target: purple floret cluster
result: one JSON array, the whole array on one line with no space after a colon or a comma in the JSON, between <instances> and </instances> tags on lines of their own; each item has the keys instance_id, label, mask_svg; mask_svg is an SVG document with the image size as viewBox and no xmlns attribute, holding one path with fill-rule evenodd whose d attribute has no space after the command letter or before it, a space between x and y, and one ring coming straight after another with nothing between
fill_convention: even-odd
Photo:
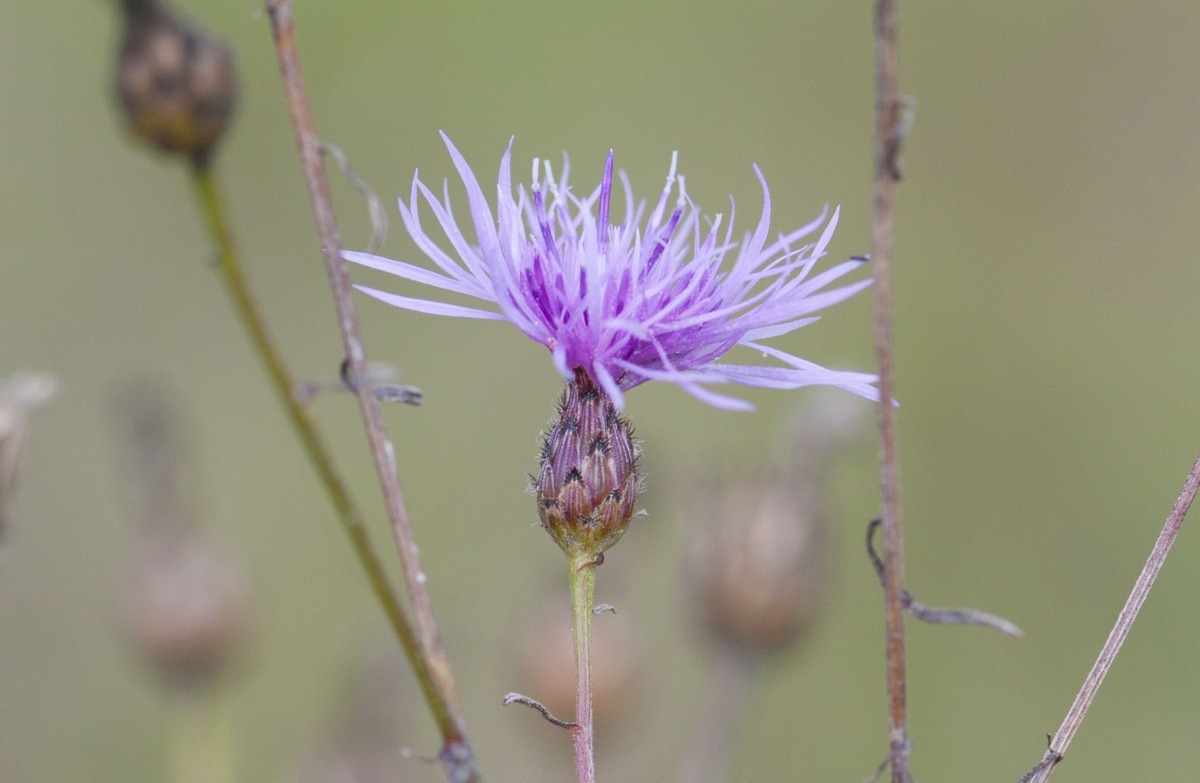
<instances>
[{"instance_id":1,"label":"purple floret cluster","mask_svg":"<svg viewBox=\"0 0 1200 783\"><path fill-rule=\"evenodd\" d=\"M674 383L705 403L727 410L751 410L747 401L713 391L709 386L731 382L752 386L787 389L816 384L833 385L876 400L875 375L827 369L762 343L819 320L814 314L868 287L870 279L838 283L864 262L855 258L815 272L837 225L838 211L826 212L805 226L770 238L771 198L761 170L754 168L763 190L763 209L754 231L735 238L732 202L728 221L719 215L707 220L688 197L674 159L660 198L648 212L646 200L636 200L626 173L618 172L624 202L623 219L614 223L611 211L614 181L613 154L609 152L599 186L583 198L570 191L566 159L559 175L535 159L530 187L512 186L511 141L500 162L494 215L467 160L442 134L467 193L474 240L469 240L453 215L447 186L441 200L415 176L409 201L399 203L407 233L437 269L363 253L345 252L348 260L447 292L477 299L499 309L485 309L395 294L361 286L360 290L391 305L429 314L510 321L531 339L547 347L560 374L569 381L582 368L621 409L625 391L652 379ZM744 346L778 362L771 365L732 364L718 361L735 346ZM427 234L419 215L424 201L444 236L444 244ZM819 231L815 243L798 243Z\"/></svg>"}]
</instances>

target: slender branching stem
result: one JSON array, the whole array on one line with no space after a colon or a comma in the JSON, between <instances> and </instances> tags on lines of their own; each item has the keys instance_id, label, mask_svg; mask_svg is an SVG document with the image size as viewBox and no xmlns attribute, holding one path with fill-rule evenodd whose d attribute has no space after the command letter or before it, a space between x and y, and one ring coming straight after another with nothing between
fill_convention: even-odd
<instances>
[{"instance_id":1,"label":"slender branching stem","mask_svg":"<svg viewBox=\"0 0 1200 783\"><path fill-rule=\"evenodd\" d=\"M287 416L313 466L372 589L428 698L436 698L436 684L422 657L419 642L410 620L389 582L385 571L372 545L361 514L351 498L343 481L334 467L332 456L318 434L311 418L293 394L295 383L268 331L257 303L249 288L226 218L220 193L212 169L207 165L200 164L192 166L192 180L204 222L217 249L217 268L240 320Z\"/></svg>"},{"instance_id":2,"label":"slender branching stem","mask_svg":"<svg viewBox=\"0 0 1200 783\"><path fill-rule=\"evenodd\" d=\"M875 20L877 78L875 160L871 257L874 271L875 347L881 398L879 409L882 510L884 532L887 680L889 702L890 758L893 783L906 783L910 778L908 767L909 744L907 731L903 580L903 562L896 412L892 402L894 395L892 302L892 266L894 239L894 191L898 173L896 158L902 138L901 106L897 88L898 54L897 50L898 0L877 0Z\"/></svg>"},{"instance_id":3,"label":"slender branching stem","mask_svg":"<svg viewBox=\"0 0 1200 783\"><path fill-rule=\"evenodd\" d=\"M204 165L192 168L194 186L204 220L217 251L217 269L259 359L265 367L272 386L313 466L377 598L385 612L401 644L411 658L419 659L419 649L410 621L392 588L370 541L362 517L334 466L331 455L318 434L311 418L293 394L294 380L269 334L257 303L250 290L224 214L221 197L212 170Z\"/></svg>"},{"instance_id":4,"label":"slender branching stem","mask_svg":"<svg viewBox=\"0 0 1200 783\"><path fill-rule=\"evenodd\" d=\"M569 585L572 609L574 647L576 667L576 704L575 721L571 729L574 747L577 783L594 783L594 742L590 655L591 624L594 613L594 593L596 577L596 563L593 557L577 554L569 557Z\"/></svg>"},{"instance_id":5,"label":"slender branching stem","mask_svg":"<svg viewBox=\"0 0 1200 783\"><path fill-rule=\"evenodd\" d=\"M1030 783L1042 783L1049 778L1056 765L1061 760L1093 701L1097 692L1113 663L1169 554L1189 509L1200 488L1200 457L1198 457L1188 474L1177 498L1153 547L1152 551L1095 662L1058 731L1051 740L1042 760L1020 780Z\"/></svg>"},{"instance_id":6,"label":"slender branching stem","mask_svg":"<svg viewBox=\"0 0 1200 783\"><path fill-rule=\"evenodd\" d=\"M419 660L410 659L419 676L426 669L425 695L444 741L439 756L451 783L464 783L481 780L460 707L448 659L426 585L426 577L397 475L393 448L384 429L377 399L366 377L366 355L345 261L341 257L342 245L312 114L298 60L291 0L267 0L267 8L286 100L298 144L299 154L337 315L349 369L354 385L368 442L403 569L405 584L419 639Z\"/></svg>"}]
</instances>

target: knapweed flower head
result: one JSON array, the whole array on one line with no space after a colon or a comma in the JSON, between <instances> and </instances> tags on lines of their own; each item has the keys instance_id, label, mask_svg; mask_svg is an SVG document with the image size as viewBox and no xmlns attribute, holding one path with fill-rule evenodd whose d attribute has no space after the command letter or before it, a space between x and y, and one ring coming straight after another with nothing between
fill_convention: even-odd
<instances>
[{"instance_id":1,"label":"knapweed flower head","mask_svg":"<svg viewBox=\"0 0 1200 783\"><path fill-rule=\"evenodd\" d=\"M494 305L499 311L401 295L359 286L365 293L398 307L431 314L510 321L530 338L547 347L560 374L571 383L580 369L621 409L626 391L649 380L671 381L699 399L722 409L749 410L749 402L712 391L706 385L734 382L750 386L787 389L816 384L830 384L877 400L874 375L827 369L762 343L819 320L813 315L869 286L870 280L832 285L862 264L861 259L848 260L815 274L838 221L837 210L793 231L770 236L770 194L761 171L754 169L763 189L763 210L753 231L735 238L732 203L729 218L705 219L687 195L674 158L662 194L652 209L634 197L629 178L620 171L624 216L616 223L611 210L614 183L613 154L609 153L599 186L584 197L569 187L567 160L557 178L535 158L530 188L512 186L511 141L500 162L495 215L470 165L442 134L467 194L474 240L469 239L454 216L446 186L441 200L415 176L409 202L400 201L400 212L409 234L438 270L363 253L345 252L346 259L419 283ZM723 363L719 359L741 345L779 362L771 366ZM451 249L427 234L419 214L424 200ZM798 244L820 230L815 243Z\"/></svg>"}]
</instances>

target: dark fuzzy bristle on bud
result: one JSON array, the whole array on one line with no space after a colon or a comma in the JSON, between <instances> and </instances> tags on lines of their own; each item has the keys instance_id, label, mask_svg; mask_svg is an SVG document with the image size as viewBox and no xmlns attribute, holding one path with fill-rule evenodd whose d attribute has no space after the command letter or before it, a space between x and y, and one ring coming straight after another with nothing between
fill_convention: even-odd
<instances>
[{"instance_id":1,"label":"dark fuzzy bristle on bud","mask_svg":"<svg viewBox=\"0 0 1200 783\"><path fill-rule=\"evenodd\" d=\"M181 19L161 3L148 0L122 0L125 24L117 72L117 93L125 121L133 135L167 152L187 155L198 165L206 164L231 119L237 98L237 89L232 53L223 42Z\"/></svg>"},{"instance_id":2,"label":"dark fuzzy bristle on bud","mask_svg":"<svg viewBox=\"0 0 1200 783\"><path fill-rule=\"evenodd\" d=\"M539 514L543 525L566 553L597 559L623 535L633 514L638 488L638 451L633 441L631 425L619 415L610 399L583 370L577 370L575 379L568 384L558 405L558 412L543 441L538 477L535 481Z\"/></svg>"}]
</instances>

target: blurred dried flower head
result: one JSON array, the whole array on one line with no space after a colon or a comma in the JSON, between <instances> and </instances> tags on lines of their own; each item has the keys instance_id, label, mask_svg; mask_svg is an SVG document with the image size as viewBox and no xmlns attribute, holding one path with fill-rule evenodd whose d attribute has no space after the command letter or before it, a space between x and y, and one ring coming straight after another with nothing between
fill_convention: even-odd
<instances>
[{"instance_id":1,"label":"blurred dried flower head","mask_svg":"<svg viewBox=\"0 0 1200 783\"><path fill-rule=\"evenodd\" d=\"M119 53L116 88L125 123L134 136L167 152L187 155L198 164L206 163L227 127L233 114L237 98L236 76L231 52L224 42L177 15L159 0L119 0L124 19L123 37Z\"/></svg>"},{"instance_id":2,"label":"blurred dried flower head","mask_svg":"<svg viewBox=\"0 0 1200 783\"><path fill-rule=\"evenodd\" d=\"M230 554L194 536L178 535L149 536L140 541L121 598L121 614L130 640L140 654L155 667L169 684L190 689L207 685L228 669L247 648L253 629L253 614L247 577Z\"/></svg>"},{"instance_id":3,"label":"blurred dried flower head","mask_svg":"<svg viewBox=\"0 0 1200 783\"><path fill-rule=\"evenodd\" d=\"M575 711L575 667L570 606L563 601L544 601L530 629L525 634L520 654L522 689L542 703L556 716L569 720ZM594 719L597 725L614 725L631 712L636 700L637 685L643 670L642 644L635 628L625 615L605 610L594 618L591 654Z\"/></svg>"},{"instance_id":4,"label":"blurred dried flower head","mask_svg":"<svg viewBox=\"0 0 1200 783\"><path fill-rule=\"evenodd\" d=\"M47 374L17 373L0 387L0 537L4 533L6 526L6 510L15 482L17 470L28 441L29 427L34 411L46 404L58 393L58 381Z\"/></svg>"},{"instance_id":5,"label":"blurred dried flower head","mask_svg":"<svg viewBox=\"0 0 1200 783\"><path fill-rule=\"evenodd\" d=\"M818 490L809 482L772 472L740 477L712 485L713 493L698 508L705 517L693 540L689 569L706 625L724 640L751 650L771 650L792 641L813 619L824 595L828 568L824 510Z\"/></svg>"},{"instance_id":6,"label":"blurred dried flower head","mask_svg":"<svg viewBox=\"0 0 1200 783\"><path fill-rule=\"evenodd\" d=\"M829 568L829 521L825 498L828 468L833 457L864 428L867 406L858 406L864 414L856 414L835 396L822 395L807 407L783 445L784 454L774 465L737 475L722 474L694 489L687 525L697 527L689 537L687 572L704 624L722 640L750 652L767 652L791 643L811 626L826 591Z\"/></svg>"},{"instance_id":7,"label":"blurred dried flower head","mask_svg":"<svg viewBox=\"0 0 1200 783\"><path fill-rule=\"evenodd\" d=\"M234 556L207 539L199 529L186 478L186 450L177 413L170 407L163 393L146 385L128 389L119 401L127 454L124 471L136 533L130 567L119 597L122 622L133 647L162 674L169 684L186 688L204 686L226 671L248 646L253 628L253 611L249 580Z\"/></svg>"}]
</instances>

